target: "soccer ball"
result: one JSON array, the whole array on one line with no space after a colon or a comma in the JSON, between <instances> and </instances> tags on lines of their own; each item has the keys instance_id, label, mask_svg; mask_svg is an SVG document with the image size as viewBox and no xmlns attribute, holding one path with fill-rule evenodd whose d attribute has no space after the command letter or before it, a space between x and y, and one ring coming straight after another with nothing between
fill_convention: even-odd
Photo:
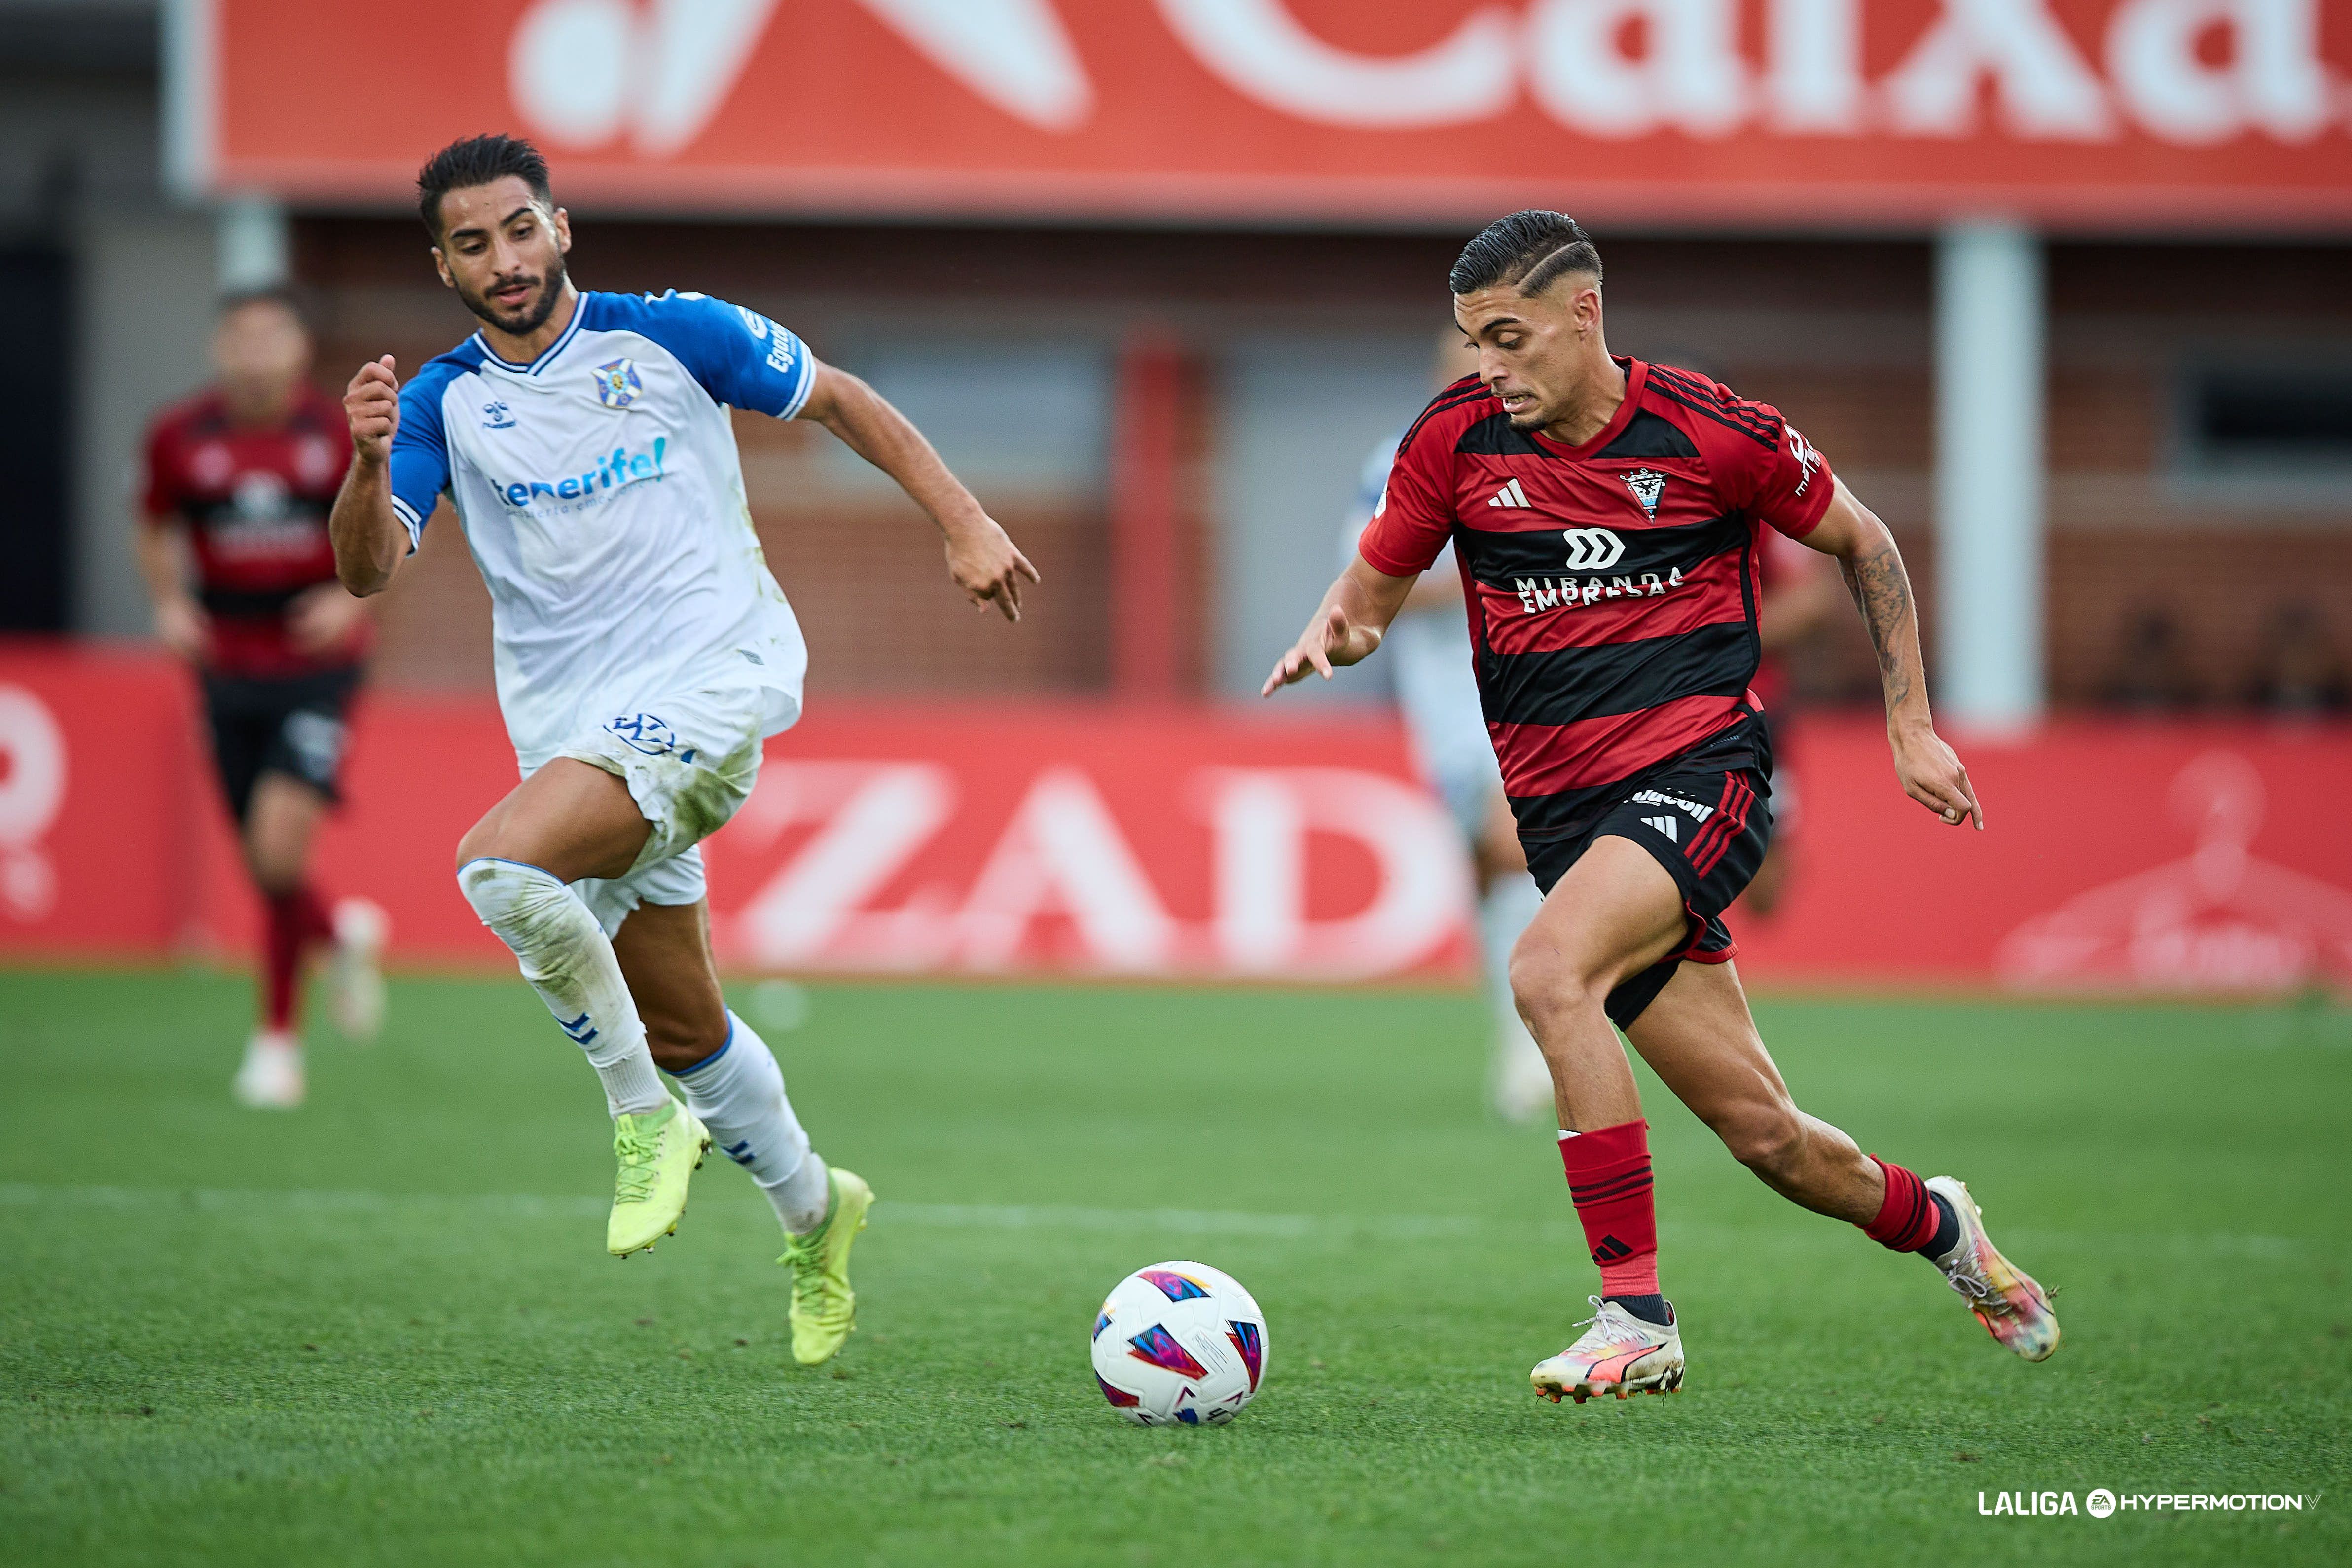
<instances>
[{"instance_id":1,"label":"soccer ball","mask_svg":"<svg viewBox=\"0 0 2352 1568\"><path fill-rule=\"evenodd\" d=\"M1199 1263L1179 1260L1146 1267L1119 1282L1105 1300L1093 1327L1092 1362L1102 1392L1111 1405L1139 1425L1220 1425L1229 1421L1256 1394L1266 1364L1267 1339L1265 1316L1250 1294L1229 1275Z\"/></svg>"}]
</instances>

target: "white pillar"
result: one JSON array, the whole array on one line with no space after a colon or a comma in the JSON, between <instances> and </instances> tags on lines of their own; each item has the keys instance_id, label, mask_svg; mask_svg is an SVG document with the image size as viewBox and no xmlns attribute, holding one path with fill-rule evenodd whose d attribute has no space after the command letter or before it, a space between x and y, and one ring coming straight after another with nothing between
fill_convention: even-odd
<instances>
[{"instance_id":1,"label":"white pillar","mask_svg":"<svg viewBox=\"0 0 2352 1568\"><path fill-rule=\"evenodd\" d=\"M2040 237L2020 224L1963 220L1939 236L1936 273L1936 512L1937 572L1934 618L1937 632L1929 674L1937 713L1963 725L2016 730L2038 721L2044 709L2045 318Z\"/></svg>"},{"instance_id":2,"label":"white pillar","mask_svg":"<svg viewBox=\"0 0 2352 1568\"><path fill-rule=\"evenodd\" d=\"M229 292L269 287L286 281L290 270L289 220L282 205L270 198L252 195L229 197L219 208L217 222L217 273L220 290Z\"/></svg>"}]
</instances>

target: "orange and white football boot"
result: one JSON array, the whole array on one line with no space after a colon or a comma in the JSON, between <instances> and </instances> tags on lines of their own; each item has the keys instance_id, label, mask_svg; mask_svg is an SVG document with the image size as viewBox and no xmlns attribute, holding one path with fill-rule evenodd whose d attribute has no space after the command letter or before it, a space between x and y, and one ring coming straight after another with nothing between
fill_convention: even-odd
<instances>
[{"instance_id":1,"label":"orange and white football boot","mask_svg":"<svg viewBox=\"0 0 2352 1568\"><path fill-rule=\"evenodd\" d=\"M1685 1370L1677 1321L1660 1327L1633 1316L1614 1302L1597 1296L1588 1299L1595 1310L1582 1335L1561 1353L1538 1363L1529 1375L1536 1392L1556 1403L1567 1396L1580 1405L1589 1398L1612 1394L1621 1400L1634 1393L1658 1394L1677 1391Z\"/></svg>"},{"instance_id":2,"label":"orange and white football boot","mask_svg":"<svg viewBox=\"0 0 2352 1568\"><path fill-rule=\"evenodd\" d=\"M1935 1260L1953 1289L1966 1300L1977 1319L2000 1345L2031 1363L2046 1360L2058 1348L2063 1334L2046 1291L2031 1277L2008 1261L1988 1237L1979 1208L1962 1181L1940 1175L1924 1184L1931 1193L1939 1194L1950 1204L1959 1222L1961 1238L1949 1254Z\"/></svg>"}]
</instances>

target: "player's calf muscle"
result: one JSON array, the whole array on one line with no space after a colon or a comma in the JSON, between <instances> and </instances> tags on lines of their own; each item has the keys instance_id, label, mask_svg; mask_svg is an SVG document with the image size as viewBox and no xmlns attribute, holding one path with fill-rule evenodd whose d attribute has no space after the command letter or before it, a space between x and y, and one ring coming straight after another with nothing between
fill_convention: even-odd
<instances>
[{"instance_id":1,"label":"player's calf muscle","mask_svg":"<svg viewBox=\"0 0 2352 1568\"><path fill-rule=\"evenodd\" d=\"M1706 1107L1691 1107L1716 1133L1734 1158L1775 1187L1799 1172L1808 1138L1800 1112L1782 1096L1759 1096Z\"/></svg>"},{"instance_id":2,"label":"player's calf muscle","mask_svg":"<svg viewBox=\"0 0 2352 1568\"><path fill-rule=\"evenodd\" d=\"M645 905L629 915L614 939L614 953L644 1024L649 1047L658 1066L676 1073L707 1060L728 1043L730 1023L709 945L707 905Z\"/></svg>"}]
</instances>

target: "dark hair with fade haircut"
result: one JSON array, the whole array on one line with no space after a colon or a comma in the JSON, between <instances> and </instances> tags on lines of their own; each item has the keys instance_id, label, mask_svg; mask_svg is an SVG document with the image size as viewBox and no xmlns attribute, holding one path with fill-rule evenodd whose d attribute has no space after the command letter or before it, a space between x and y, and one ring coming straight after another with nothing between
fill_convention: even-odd
<instances>
[{"instance_id":1,"label":"dark hair with fade haircut","mask_svg":"<svg viewBox=\"0 0 2352 1568\"><path fill-rule=\"evenodd\" d=\"M440 204L449 191L486 184L506 176L520 177L537 199L552 205L547 161L529 141L499 133L486 133L456 141L434 154L421 168L416 179L419 216L435 240L441 238Z\"/></svg>"},{"instance_id":2,"label":"dark hair with fade haircut","mask_svg":"<svg viewBox=\"0 0 2352 1568\"><path fill-rule=\"evenodd\" d=\"M1566 214L1544 209L1524 209L1495 221L1467 243L1448 275L1452 292L1458 296L1501 284L1511 284L1527 296L1539 293L1559 277L1570 272L1590 272L1598 282L1603 268L1597 247L1582 226Z\"/></svg>"}]
</instances>

